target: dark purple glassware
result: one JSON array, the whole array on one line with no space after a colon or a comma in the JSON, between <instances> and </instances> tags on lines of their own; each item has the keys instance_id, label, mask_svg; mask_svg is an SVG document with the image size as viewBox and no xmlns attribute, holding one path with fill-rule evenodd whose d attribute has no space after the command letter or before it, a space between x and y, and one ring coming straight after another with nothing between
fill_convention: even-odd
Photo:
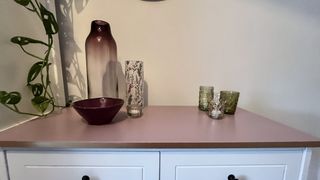
<instances>
[{"instance_id":1,"label":"dark purple glassware","mask_svg":"<svg viewBox=\"0 0 320 180\"><path fill-rule=\"evenodd\" d=\"M98 125L107 124L111 123L115 116L123 105L124 104L124 100L116 98L111 98L103 97L101 98L95 98L82 100L74 102L72 106L90 125Z\"/></svg>"},{"instance_id":2,"label":"dark purple glassware","mask_svg":"<svg viewBox=\"0 0 320 180\"><path fill-rule=\"evenodd\" d=\"M117 48L116 43L111 33L110 25L106 22L101 20L96 20L91 22L91 29L90 33L87 38L85 43L86 55L87 70L88 88L88 98L105 97L109 97L118 98L118 91L117 68Z\"/></svg>"}]
</instances>

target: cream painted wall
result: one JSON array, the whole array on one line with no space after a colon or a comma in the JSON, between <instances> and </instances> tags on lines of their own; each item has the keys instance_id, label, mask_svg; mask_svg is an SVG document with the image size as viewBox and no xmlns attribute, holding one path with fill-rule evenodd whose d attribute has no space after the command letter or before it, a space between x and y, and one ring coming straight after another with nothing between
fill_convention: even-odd
<instances>
[{"instance_id":1,"label":"cream painted wall","mask_svg":"<svg viewBox=\"0 0 320 180\"><path fill-rule=\"evenodd\" d=\"M320 102L320 60L320 0L255 0L166 0L158 2L149 2L138 0L75 0L63 1L57 1L57 7L64 10L60 17L63 23L61 35L63 48L62 54L66 61L73 81L70 86L69 93L78 96L85 96L85 60L84 43L90 29L90 22L95 19L102 19L108 21L111 25L113 34L118 46L118 55L121 63L130 59L143 60L145 64L145 76L148 86L148 100L150 105L197 105L198 91L199 85L214 85L216 90L223 89L237 90L241 92L239 106L306 132L320 137L320 114L318 102ZM0 89L13 90L25 89L24 85L26 73L25 67L32 64L32 58L26 57L18 48L9 42L10 37L20 34L36 37L40 36L40 24L31 17L29 12L18 6L12 1L0 1L0 52L1 56L0 67ZM7 125L29 117L18 116L0 106L1 124ZM310 180L320 179L320 152L316 151L313 158ZM61 88L62 82L58 81L57 85ZM67 8L72 1L72 6Z\"/></svg>"},{"instance_id":2,"label":"cream painted wall","mask_svg":"<svg viewBox=\"0 0 320 180\"><path fill-rule=\"evenodd\" d=\"M79 48L77 59L84 74L85 72L85 40L90 30L90 22L95 19L102 19L108 21L111 25L113 35L117 42L119 59L122 63L126 60L135 59L145 61L145 78L148 84L149 105L196 105L197 103L199 85L214 85L217 91L223 89L237 90L241 92L239 106L307 131L320 137L320 131L317 131L320 123L320 115L318 103L320 99L320 77L319 73L320 63L320 11L315 7L320 7L320 1L313 1L303 2L299 0L262 0L258 1L244 0L203 0L199 1L189 0L168 0L157 2L147 2L139 0L103 0L89 1L83 8L79 8L82 1L74 1L73 14L73 32L75 43Z\"/></svg>"},{"instance_id":3,"label":"cream painted wall","mask_svg":"<svg viewBox=\"0 0 320 180\"><path fill-rule=\"evenodd\" d=\"M85 74L85 40L90 30L90 22L95 19L101 19L109 22L118 47L118 56L121 63L127 60L143 60L145 64L145 77L148 87L148 100L150 105L197 105L199 85L214 85L216 90L227 89L241 91L239 106L319 137L320 117L319 105L320 99L320 0L255 0L167 0L156 2L149 2L138 0L75 0L69 8L61 4L57 6L70 13L72 18L69 24L65 24L65 37L71 44L79 49L71 54L80 70ZM319 169L320 153L316 151L313 160L312 169L309 180L320 179L317 169ZM74 85L69 94L80 95L78 89ZM74 74L74 68L70 68L70 73Z\"/></svg>"},{"instance_id":4,"label":"cream painted wall","mask_svg":"<svg viewBox=\"0 0 320 180\"><path fill-rule=\"evenodd\" d=\"M33 58L28 56L16 45L10 42L10 38L18 35L42 39L46 39L45 33L42 27L43 26L38 17L13 1L9 1L0 1L0 20L1 24L0 33L0 90L4 90L9 92L13 91L17 91L21 92L23 96L22 103L19 108L24 111L32 112L33 110L30 100L30 93L26 86L26 82L28 71L32 64L37 61ZM51 77L53 88L56 93L57 99L57 103L61 105L65 105L64 98L64 89L62 79L60 57L58 38L57 36L53 56L54 62L51 68L52 68ZM5 108L4 106L0 105L0 130L32 118L34 118L30 116L19 115ZM28 49L29 49L37 54L44 52L36 46L29 46ZM54 1L46 5L54 10Z\"/></svg>"}]
</instances>

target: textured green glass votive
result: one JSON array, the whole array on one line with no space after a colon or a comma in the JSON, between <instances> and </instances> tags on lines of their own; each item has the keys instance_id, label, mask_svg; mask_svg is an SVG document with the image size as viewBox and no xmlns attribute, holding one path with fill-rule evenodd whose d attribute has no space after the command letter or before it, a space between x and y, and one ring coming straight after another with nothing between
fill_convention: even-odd
<instances>
[{"instance_id":1,"label":"textured green glass votive","mask_svg":"<svg viewBox=\"0 0 320 180\"><path fill-rule=\"evenodd\" d=\"M225 111L224 109L225 114L229 114L233 115L236 111L238 101L240 93L241 92L233 91L220 91L220 98L225 104Z\"/></svg>"},{"instance_id":2,"label":"textured green glass votive","mask_svg":"<svg viewBox=\"0 0 320 180\"><path fill-rule=\"evenodd\" d=\"M209 103L213 98L214 91L214 87L212 86L200 86L199 93L199 109L203 111L207 111L208 109Z\"/></svg>"}]
</instances>

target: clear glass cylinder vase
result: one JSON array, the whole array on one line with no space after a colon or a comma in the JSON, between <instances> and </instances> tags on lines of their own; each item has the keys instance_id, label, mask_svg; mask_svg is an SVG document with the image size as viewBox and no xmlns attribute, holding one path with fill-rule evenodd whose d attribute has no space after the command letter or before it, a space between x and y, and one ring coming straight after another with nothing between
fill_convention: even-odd
<instances>
[{"instance_id":1,"label":"clear glass cylinder vase","mask_svg":"<svg viewBox=\"0 0 320 180\"><path fill-rule=\"evenodd\" d=\"M125 69L126 89L126 94L127 112L129 116L134 117L139 117L142 115L142 111L144 104L144 77L143 62L141 61L126 61L125 64Z\"/></svg>"}]
</instances>

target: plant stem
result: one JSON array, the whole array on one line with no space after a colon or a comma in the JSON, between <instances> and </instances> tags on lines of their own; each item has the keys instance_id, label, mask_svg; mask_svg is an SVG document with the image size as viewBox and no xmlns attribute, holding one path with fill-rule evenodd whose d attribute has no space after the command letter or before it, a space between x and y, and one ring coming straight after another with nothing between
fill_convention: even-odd
<instances>
[{"instance_id":1,"label":"plant stem","mask_svg":"<svg viewBox=\"0 0 320 180\"><path fill-rule=\"evenodd\" d=\"M42 21L41 15L40 12L37 11L37 9L32 1L30 1L31 4L34 10L35 13L36 11L36 13L41 20ZM35 0L35 2L38 8L40 9L39 2L38 4L37 0Z\"/></svg>"},{"instance_id":2,"label":"plant stem","mask_svg":"<svg viewBox=\"0 0 320 180\"><path fill-rule=\"evenodd\" d=\"M27 51L22 47L24 46L20 46L23 51L27 54L31 56L40 60L44 60L44 59L33 54Z\"/></svg>"},{"instance_id":3,"label":"plant stem","mask_svg":"<svg viewBox=\"0 0 320 180\"><path fill-rule=\"evenodd\" d=\"M28 115L41 117L41 115L33 113L23 112L22 112L18 109L16 105L14 105L14 108L13 108L6 104L4 104L4 106L17 113L20 114Z\"/></svg>"},{"instance_id":4,"label":"plant stem","mask_svg":"<svg viewBox=\"0 0 320 180\"><path fill-rule=\"evenodd\" d=\"M52 99L51 102L52 107L51 111L47 114L50 114L54 111L55 107L54 101Z\"/></svg>"},{"instance_id":5,"label":"plant stem","mask_svg":"<svg viewBox=\"0 0 320 180\"><path fill-rule=\"evenodd\" d=\"M47 93L49 97L52 98L51 94L49 93L48 92L48 86L50 86L49 71L49 64L48 64L50 52L51 52L53 42L52 37L51 35L48 35L48 49L46 53L45 59L46 69L46 82L44 88L45 86L45 90L44 92L45 96Z\"/></svg>"}]
</instances>

